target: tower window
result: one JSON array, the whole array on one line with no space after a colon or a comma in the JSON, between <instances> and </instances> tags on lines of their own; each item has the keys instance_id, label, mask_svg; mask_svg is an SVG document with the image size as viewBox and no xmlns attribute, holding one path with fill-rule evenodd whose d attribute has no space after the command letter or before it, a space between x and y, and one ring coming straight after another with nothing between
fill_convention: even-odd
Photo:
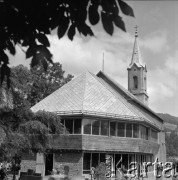
<instances>
[{"instance_id":1,"label":"tower window","mask_svg":"<svg viewBox=\"0 0 178 180\"><path fill-rule=\"evenodd\" d=\"M146 77L144 77L144 84L145 92L147 90L147 86Z\"/></svg>"},{"instance_id":2,"label":"tower window","mask_svg":"<svg viewBox=\"0 0 178 180\"><path fill-rule=\"evenodd\" d=\"M138 87L138 77L136 76L133 77L134 84L134 88L137 89Z\"/></svg>"}]
</instances>

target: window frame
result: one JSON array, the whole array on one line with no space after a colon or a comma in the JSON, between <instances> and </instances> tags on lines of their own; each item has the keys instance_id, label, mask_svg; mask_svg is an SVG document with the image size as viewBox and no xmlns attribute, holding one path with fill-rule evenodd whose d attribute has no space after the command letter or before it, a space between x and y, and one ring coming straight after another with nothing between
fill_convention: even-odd
<instances>
[{"instance_id":1,"label":"window frame","mask_svg":"<svg viewBox=\"0 0 178 180\"><path fill-rule=\"evenodd\" d=\"M136 76L133 76L133 85L134 89L138 89L138 76L134 75Z\"/></svg>"},{"instance_id":2,"label":"window frame","mask_svg":"<svg viewBox=\"0 0 178 180\"><path fill-rule=\"evenodd\" d=\"M63 125L64 126L63 135L79 135L80 134L81 136L82 132L82 118L63 118L60 120L64 122L63 123L61 122ZM66 121L72 121L72 133L68 133L70 134L66 133L67 131L66 125ZM75 122L76 120L80 120L80 133L75 133Z\"/></svg>"}]
</instances>

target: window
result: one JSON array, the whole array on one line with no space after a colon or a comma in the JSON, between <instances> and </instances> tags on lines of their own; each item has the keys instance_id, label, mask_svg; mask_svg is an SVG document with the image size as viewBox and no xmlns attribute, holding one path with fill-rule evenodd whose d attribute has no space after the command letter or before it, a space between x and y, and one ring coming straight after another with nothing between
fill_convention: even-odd
<instances>
[{"instance_id":1,"label":"window","mask_svg":"<svg viewBox=\"0 0 178 180\"><path fill-rule=\"evenodd\" d=\"M140 130L141 136L142 139L146 139L146 127L142 126L140 126Z\"/></svg>"},{"instance_id":2,"label":"window","mask_svg":"<svg viewBox=\"0 0 178 180\"><path fill-rule=\"evenodd\" d=\"M61 124L62 124L64 128L62 133L64 134L65 132L65 124L63 123L65 123L64 119L61 119Z\"/></svg>"},{"instance_id":3,"label":"window","mask_svg":"<svg viewBox=\"0 0 178 180\"><path fill-rule=\"evenodd\" d=\"M117 127L118 131L117 132L117 136L121 137L125 137L125 124L123 123L118 123L118 129Z\"/></svg>"},{"instance_id":4,"label":"window","mask_svg":"<svg viewBox=\"0 0 178 180\"><path fill-rule=\"evenodd\" d=\"M115 166L116 168L120 168L121 167L122 155L120 154L115 154ZM117 165L117 166L116 167L116 165Z\"/></svg>"},{"instance_id":5,"label":"window","mask_svg":"<svg viewBox=\"0 0 178 180\"><path fill-rule=\"evenodd\" d=\"M98 167L99 161L99 153L92 153L92 162L91 166L96 168L97 165Z\"/></svg>"},{"instance_id":6,"label":"window","mask_svg":"<svg viewBox=\"0 0 178 180\"><path fill-rule=\"evenodd\" d=\"M103 154L102 152L100 155L100 162L105 162L106 161L105 156L104 152Z\"/></svg>"},{"instance_id":7,"label":"window","mask_svg":"<svg viewBox=\"0 0 178 180\"><path fill-rule=\"evenodd\" d=\"M109 136L108 135L108 130L109 126L108 125L108 121L101 121L101 135Z\"/></svg>"},{"instance_id":8,"label":"window","mask_svg":"<svg viewBox=\"0 0 178 180\"><path fill-rule=\"evenodd\" d=\"M71 134L73 133L73 119L65 119L65 122L66 132L64 133Z\"/></svg>"},{"instance_id":9,"label":"window","mask_svg":"<svg viewBox=\"0 0 178 180\"><path fill-rule=\"evenodd\" d=\"M138 87L138 77L136 76L133 77L134 84L134 88L137 89Z\"/></svg>"},{"instance_id":10,"label":"window","mask_svg":"<svg viewBox=\"0 0 178 180\"><path fill-rule=\"evenodd\" d=\"M81 134L81 119L74 119L74 134Z\"/></svg>"},{"instance_id":11,"label":"window","mask_svg":"<svg viewBox=\"0 0 178 180\"><path fill-rule=\"evenodd\" d=\"M83 158L83 174L89 174L91 169L91 167L95 167L96 168L99 164L101 162L105 162L105 154L103 153L99 154L101 153L84 153Z\"/></svg>"},{"instance_id":12,"label":"window","mask_svg":"<svg viewBox=\"0 0 178 180\"><path fill-rule=\"evenodd\" d=\"M151 154L147 155L146 156L146 162L153 162L153 158L152 160L153 155L149 155ZM153 166L148 166L147 168L148 172L153 171Z\"/></svg>"},{"instance_id":13,"label":"window","mask_svg":"<svg viewBox=\"0 0 178 180\"><path fill-rule=\"evenodd\" d=\"M116 136L116 122L110 122L110 136Z\"/></svg>"},{"instance_id":14,"label":"window","mask_svg":"<svg viewBox=\"0 0 178 180\"><path fill-rule=\"evenodd\" d=\"M130 165L131 162L137 162L140 166L140 172L142 172L143 168L143 162L152 162L152 159L153 155L151 154L140 154L142 153L132 154L127 153L121 154L115 154L97 153L84 153L83 156L83 174L89 174L92 166L96 168L101 162L107 162L107 157L110 158L111 158L111 168L112 172L116 172L117 170L117 168L121 167L121 165L127 169L130 168L132 168L136 165ZM152 167L151 165L149 168L148 166L148 171L150 171ZM132 173L136 173L137 172L137 168L135 172Z\"/></svg>"},{"instance_id":15,"label":"window","mask_svg":"<svg viewBox=\"0 0 178 180\"><path fill-rule=\"evenodd\" d=\"M140 126L141 128L140 127L141 133L141 138L147 140L148 140L149 129L148 128L144 126Z\"/></svg>"},{"instance_id":16,"label":"window","mask_svg":"<svg viewBox=\"0 0 178 180\"><path fill-rule=\"evenodd\" d=\"M155 130L151 130L151 140L155 142L157 142L158 138L158 134Z\"/></svg>"},{"instance_id":17,"label":"window","mask_svg":"<svg viewBox=\"0 0 178 180\"><path fill-rule=\"evenodd\" d=\"M144 84L145 92L147 90L147 86L146 77L144 77Z\"/></svg>"},{"instance_id":18,"label":"window","mask_svg":"<svg viewBox=\"0 0 178 180\"><path fill-rule=\"evenodd\" d=\"M90 168L91 164L91 153L84 153L83 162L83 173L85 174L89 174L90 172L91 166Z\"/></svg>"},{"instance_id":19,"label":"window","mask_svg":"<svg viewBox=\"0 0 178 180\"><path fill-rule=\"evenodd\" d=\"M91 134L91 120L87 119L84 119L83 122L83 133L86 134Z\"/></svg>"},{"instance_id":20,"label":"window","mask_svg":"<svg viewBox=\"0 0 178 180\"><path fill-rule=\"evenodd\" d=\"M133 138L139 138L139 126L137 124L133 124Z\"/></svg>"},{"instance_id":21,"label":"window","mask_svg":"<svg viewBox=\"0 0 178 180\"><path fill-rule=\"evenodd\" d=\"M69 133L77 134L81 134L81 121L83 124L83 134L93 135L110 136L114 136L132 138L139 138L147 140L157 141L158 137L156 136L158 136L157 132L153 130L152 135L150 128L145 126L134 123L128 123L113 121L110 122L105 120L99 120L83 119L83 121L82 121L79 119L74 119L73 121L69 120L71 121L66 121L67 124L65 124L66 128L68 129ZM73 122L73 126L72 128L72 123ZM73 132L72 129L73 128Z\"/></svg>"},{"instance_id":22,"label":"window","mask_svg":"<svg viewBox=\"0 0 178 180\"><path fill-rule=\"evenodd\" d=\"M67 134L81 134L81 119L62 119L61 122L64 126L64 133Z\"/></svg>"},{"instance_id":23,"label":"window","mask_svg":"<svg viewBox=\"0 0 178 180\"><path fill-rule=\"evenodd\" d=\"M135 164L130 164L136 161L135 158L135 154L129 154L129 159L128 157L129 163L128 161L129 168L134 168L135 166ZM133 173L136 173L136 171L134 172L133 170Z\"/></svg>"},{"instance_id":24,"label":"window","mask_svg":"<svg viewBox=\"0 0 178 180\"><path fill-rule=\"evenodd\" d=\"M126 137L132 137L132 124L126 124Z\"/></svg>"},{"instance_id":25,"label":"window","mask_svg":"<svg viewBox=\"0 0 178 180\"><path fill-rule=\"evenodd\" d=\"M93 120L92 123L92 135L99 135L100 133L100 121L98 120Z\"/></svg>"},{"instance_id":26,"label":"window","mask_svg":"<svg viewBox=\"0 0 178 180\"><path fill-rule=\"evenodd\" d=\"M124 168L128 169L128 163L129 159L128 158L128 154L122 154L122 164Z\"/></svg>"}]
</instances>

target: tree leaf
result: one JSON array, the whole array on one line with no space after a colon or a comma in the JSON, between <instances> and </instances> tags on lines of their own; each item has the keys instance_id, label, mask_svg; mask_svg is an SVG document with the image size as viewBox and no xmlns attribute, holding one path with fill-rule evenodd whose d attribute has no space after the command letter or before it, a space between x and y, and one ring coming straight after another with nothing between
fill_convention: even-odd
<instances>
[{"instance_id":1,"label":"tree leaf","mask_svg":"<svg viewBox=\"0 0 178 180\"><path fill-rule=\"evenodd\" d=\"M3 52L5 51L1 51L0 54L0 61L4 63L5 64L9 64L9 60L8 56Z\"/></svg>"},{"instance_id":2,"label":"tree leaf","mask_svg":"<svg viewBox=\"0 0 178 180\"><path fill-rule=\"evenodd\" d=\"M89 14L89 20L92 25L95 25L99 22L100 18L98 11L98 7L93 6L95 5L90 5L88 12Z\"/></svg>"},{"instance_id":3,"label":"tree leaf","mask_svg":"<svg viewBox=\"0 0 178 180\"><path fill-rule=\"evenodd\" d=\"M93 36L94 35L90 27L86 24L83 25L83 29L82 33L86 36L88 35Z\"/></svg>"},{"instance_id":4,"label":"tree leaf","mask_svg":"<svg viewBox=\"0 0 178 180\"><path fill-rule=\"evenodd\" d=\"M115 25L121 29L126 32L126 30L124 22L123 22L121 17L119 16L118 16L113 20Z\"/></svg>"},{"instance_id":5,"label":"tree leaf","mask_svg":"<svg viewBox=\"0 0 178 180\"><path fill-rule=\"evenodd\" d=\"M22 46L28 46L29 44L29 39L30 38L26 37L23 39Z\"/></svg>"},{"instance_id":6,"label":"tree leaf","mask_svg":"<svg viewBox=\"0 0 178 180\"><path fill-rule=\"evenodd\" d=\"M121 0L118 0L119 5L121 10L123 13L124 14L130 16L135 17L134 14L133 10L128 4Z\"/></svg>"},{"instance_id":7,"label":"tree leaf","mask_svg":"<svg viewBox=\"0 0 178 180\"><path fill-rule=\"evenodd\" d=\"M75 31L75 26L76 25L72 24L69 29L68 31L68 35L67 33L69 39L72 40L73 40L73 38L76 32Z\"/></svg>"},{"instance_id":8,"label":"tree leaf","mask_svg":"<svg viewBox=\"0 0 178 180\"><path fill-rule=\"evenodd\" d=\"M3 64L1 67L1 85L3 83L5 76L7 77L7 81L8 87L10 87L10 83L8 82L10 82L9 77L10 79L10 72L11 74L10 68L6 65L8 64Z\"/></svg>"},{"instance_id":9,"label":"tree leaf","mask_svg":"<svg viewBox=\"0 0 178 180\"><path fill-rule=\"evenodd\" d=\"M42 60L43 62L43 58L46 62L46 60L51 63L53 64L52 57L52 55L48 49L43 45L37 45L35 50L35 54L33 58L32 57L31 67L33 67L40 63L40 60L43 64ZM45 65L44 66L45 68Z\"/></svg>"},{"instance_id":10,"label":"tree leaf","mask_svg":"<svg viewBox=\"0 0 178 180\"><path fill-rule=\"evenodd\" d=\"M26 52L26 59L30 58L30 57L34 56L35 52L35 46L37 45L30 45Z\"/></svg>"},{"instance_id":11,"label":"tree leaf","mask_svg":"<svg viewBox=\"0 0 178 180\"><path fill-rule=\"evenodd\" d=\"M113 9L113 7L115 0L101 0L101 4L103 11L108 12L106 13L110 13Z\"/></svg>"},{"instance_id":12,"label":"tree leaf","mask_svg":"<svg viewBox=\"0 0 178 180\"><path fill-rule=\"evenodd\" d=\"M36 37L40 43L46 46L47 47L51 46L50 45L49 41L46 35L42 33L40 33L36 35Z\"/></svg>"},{"instance_id":13,"label":"tree leaf","mask_svg":"<svg viewBox=\"0 0 178 180\"><path fill-rule=\"evenodd\" d=\"M59 39L63 37L67 30L69 25L69 19L65 17L60 21L60 25L58 27L57 31L58 37Z\"/></svg>"},{"instance_id":14,"label":"tree leaf","mask_svg":"<svg viewBox=\"0 0 178 180\"><path fill-rule=\"evenodd\" d=\"M8 41L7 44L7 48L12 55L15 55L16 52L15 47L11 41Z\"/></svg>"},{"instance_id":15,"label":"tree leaf","mask_svg":"<svg viewBox=\"0 0 178 180\"><path fill-rule=\"evenodd\" d=\"M45 58L44 57L41 61L44 69L46 72L48 65L48 64Z\"/></svg>"},{"instance_id":16,"label":"tree leaf","mask_svg":"<svg viewBox=\"0 0 178 180\"><path fill-rule=\"evenodd\" d=\"M31 61L31 62L30 66L33 67L39 64L40 60L39 54L35 54L37 55L34 55Z\"/></svg>"},{"instance_id":17,"label":"tree leaf","mask_svg":"<svg viewBox=\"0 0 178 180\"><path fill-rule=\"evenodd\" d=\"M47 47L46 49L46 47L42 45L38 45L36 49L36 53L37 51L41 56L46 58L47 60L52 58L52 54L51 53L48 49Z\"/></svg>"},{"instance_id":18,"label":"tree leaf","mask_svg":"<svg viewBox=\"0 0 178 180\"><path fill-rule=\"evenodd\" d=\"M105 30L108 34L112 35L114 30L112 19L110 15L109 14L102 11L101 14L101 15L103 26Z\"/></svg>"}]
</instances>

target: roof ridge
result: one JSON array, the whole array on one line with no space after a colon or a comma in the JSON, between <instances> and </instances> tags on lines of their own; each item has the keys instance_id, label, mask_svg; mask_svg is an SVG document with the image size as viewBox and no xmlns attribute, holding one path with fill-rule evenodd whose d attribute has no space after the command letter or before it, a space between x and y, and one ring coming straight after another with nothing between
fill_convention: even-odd
<instances>
[{"instance_id":1,"label":"roof ridge","mask_svg":"<svg viewBox=\"0 0 178 180\"><path fill-rule=\"evenodd\" d=\"M135 116L140 119L141 119L138 113L136 112L135 112L134 108L130 105L128 106L124 101L122 97L122 95L120 99L119 98L119 97L114 94L111 90L102 83L99 77L92 73L88 71L88 73L90 73L95 79L99 81L99 83L110 91L117 99L122 101L122 102L125 106L126 107L134 114L135 114ZM131 96L132 96L132 98L136 99L136 97L132 94L125 88L120 84L111 78L109 76L102 72L102 74L112 81L117 86L123 91L125 91L123 92L128 91L126 92L127 93ZM150 121L147 117L146 118L144 114L140 112L142 116L142 118L146 119L147 121L152 123L152 121Z\"/></svg>"},{"instance_id":2,"label":"roof ridge","mask_svg":"<svg viewBox=\"0 0 178 180\"><path fill-rule=\"evenodd\" d=\"M129 97L132 96L130 97L134 99L130 99L128 100L133 100L139 102L141 105L142 106L152 113L157 116L159 115L156 115L156 113L148 106L147 106L142 102L138 99L130 92L124 87L120 84L105 74L103 73L106 77L110 79L115 83L116 83L116 87L117 85L120 89L121 88L122 91L125 91L123 92L129 96Z\"/></svg>"},{"instance_id":3,"label":"roof ridge","mask_svg":"<svg viewBox=\"0 0 178 180\"><path fill-rule=\"evenodd\" d=\"M108 89L106 90L108 90L118 99L116 100L120 100L110 89L103 84L98 76L94 75L93 75L96 79L97 77L97 79L102 85L103 86L106 88ZM127 107L127 109L128 109L134 114L135 114L136 117L140 119L141 118L137 115L139 114L137 114L129 109L129 108L125 103L121 97L121 100L125 107Z\"/></svg>"},{"instance_id":4,"label":"roof ridge","mask_svg":"<svg viewBox=\"0 0 178 180\"><path fill-rule=\"evenodd\" d=\"M121 99L124 105L131 111L132 111L133 115L134 114L139 118L140 118L139 114L136 112L135 111L133 107L129 104L129 108L128 106L124 101L121 95ZM127 92L126 88L125 88L114 80L106 75L102 72L101 72L103 75L111 81L123 91L125 90L123 90L124 88ZM140 114L142 115L142 119L143 118L149 122L149 123L152 122L150 123L156 125L146 117L145 116L141 111ZM119 98L117 97L116 97L114 93L113 93L116 98ZM111 90L110 92L112 93ZM116 83L118 84L115 84Z\"/></svg>"}]
</instances>

